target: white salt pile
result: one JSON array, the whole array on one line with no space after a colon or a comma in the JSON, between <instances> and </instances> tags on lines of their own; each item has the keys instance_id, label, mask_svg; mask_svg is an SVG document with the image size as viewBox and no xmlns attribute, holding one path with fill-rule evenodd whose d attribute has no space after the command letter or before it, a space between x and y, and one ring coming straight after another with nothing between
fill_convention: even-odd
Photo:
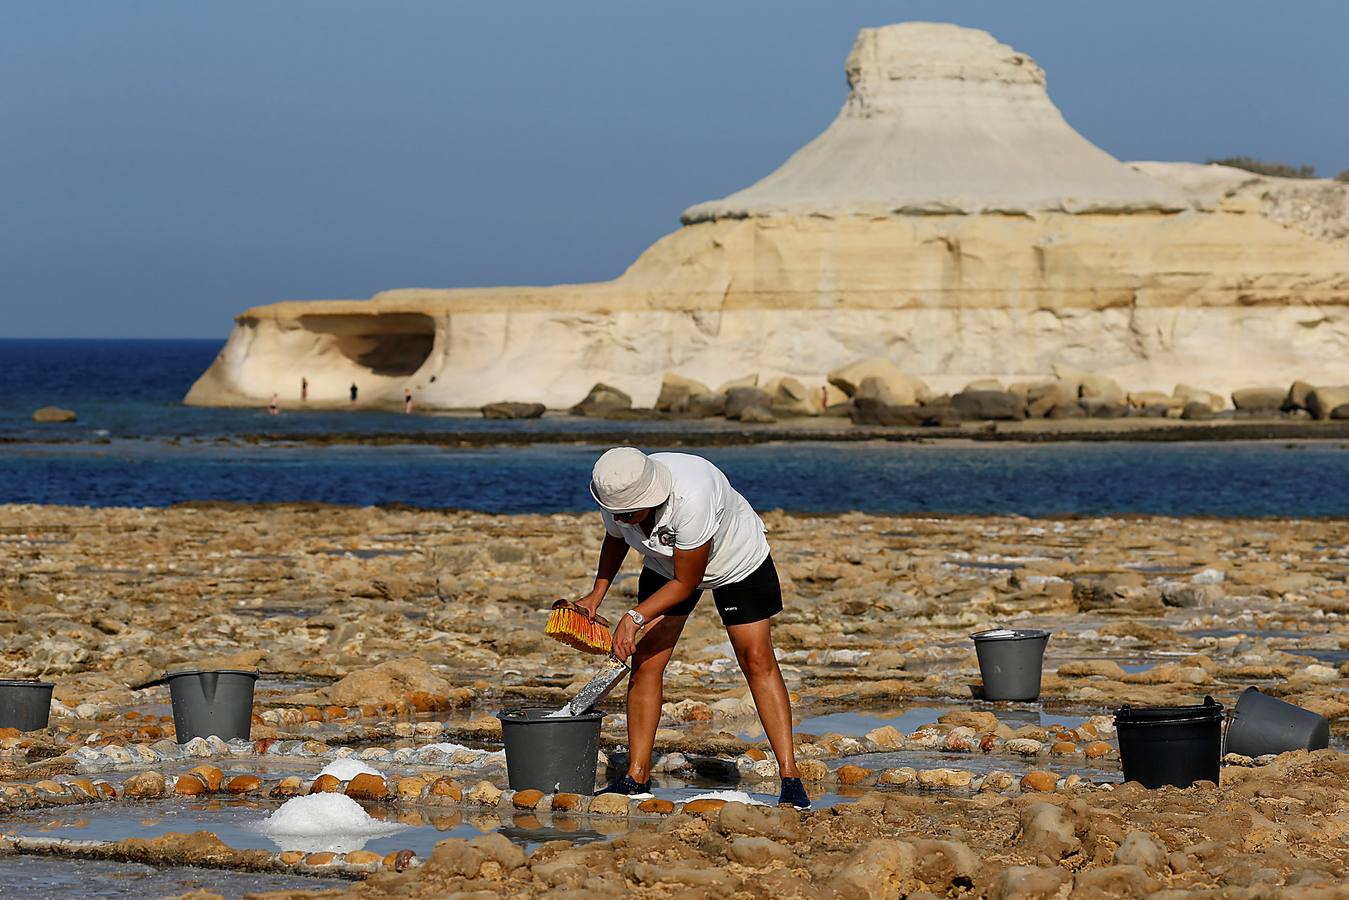
<instances>
[{"instance_id":1,"label":"white salt pile","mask_svg":"<svg viewBox=\"0 0 1349 900\"><path fill-rule=\"evenodd\" d=\"M348 853L362 848L371 838L395 834L408 826L376 820L358 803L343 794L323 793L292 798L255 827L269 838L282 850L298 850L306 852L331 852Z\"/></svg>"},{"instance_id":2,"label":"white salt pile","mask_svg":"<svg viewBox=\"0 0 1349 900\"><path fill-rule=\"evenodd\" d=\"M686 799L685 803L697 800L721 800L727 802L738 802L750 805L768 805L755 799L745 792L732 790L718 790L700 794Z\"/></svg>"},{"instance_id":3,"label":"white salt pile","mask_svg":"<svg viewBox=\"0 0 1349 900\"><path fill-rule=\"evenodd\" d=\"M473 749L457 743L447 742L436 743L424 745L417 748L418 753L426 753L432 751L437 751L448 755L461 751L466 751L474 753L482 753L483 751Z\"/></svg>"},{"instance_id":4,"label":"white salt pile","mask_svg":"<svg viewBox=\"0 0 1349 900\"><path fill-rule=\"evenodd\" d=\"M360 774L369 774L382 777L383 773L369 766L357 759L349 757L335 759L323 768L315 778L324 775L331 775L341 781L348 781Z\"/></svg>"},{"instance_id":5,"label":"white salt pile","mask_svg":"<svg viewBox=\"0 0 1349 900\"><path fill-rule=\"evenodd\" d=\"M570 703L554 711L547 714L542 718L568 718L572 717Z\"/></svg>"},{"instance_id":6,"label":"white salt pile","mask_svg":"<svg viewBox=\"0 0 1349 900\"><path fill-rule=\"evenodd\" d=\"M1010 629L996 629L980 633L979 637L992 638L1010 637L1016 633Z\"/></svg>"}]
</instances>

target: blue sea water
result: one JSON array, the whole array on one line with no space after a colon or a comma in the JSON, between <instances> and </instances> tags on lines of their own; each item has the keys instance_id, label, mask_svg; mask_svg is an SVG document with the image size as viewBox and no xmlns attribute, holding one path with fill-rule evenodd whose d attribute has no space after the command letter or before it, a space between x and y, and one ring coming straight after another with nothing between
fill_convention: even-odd
<instances>
[{"instance_id":1,"label":"blue sea water","mask_svg":"<svg viewBox=\"0 0 1349 900\"><path fill-rule=\"evenodd\" d=\"M683 423L618 423L563 417L527 422L486 422L478 418L337 410L268 416L264 411L184 408L180 399L221 347L218 341L10 341L0 341L0 443L0 470L0 502L55 503L100 506L156 506L206 498L250 502L312 501L362 505L390 503L504 512L589 510L588 472L602 446L581 443L455 448L421 445L287 445L285 436L337 432L530 432L631 430L633 444L659 450L669 434L708 427ZM1086 514L1131 513L1240 516L1349 516L1349 450L1340 441L1181 443L786 443L685 449L711 457L757 508L816 512ZM30 413L43 404L76 409L78 423L36 426ZM275 437L255 444L232 440L243 433Z\"/></svg>"}]
</instances>

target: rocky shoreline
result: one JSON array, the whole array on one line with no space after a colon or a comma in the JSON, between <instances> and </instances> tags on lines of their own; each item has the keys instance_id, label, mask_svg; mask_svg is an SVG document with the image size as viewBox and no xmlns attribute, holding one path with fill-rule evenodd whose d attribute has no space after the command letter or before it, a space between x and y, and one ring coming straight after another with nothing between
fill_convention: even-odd
<instances>
[{"instance_id":1,"label":"rocky shoreline","mask_svg":"<svg viewBox=\"0 0 1349 900\"><path fill-rule=\"evenodd\" d=\"M287 432L250 432L227 436L173 437L164 439L183 445L274 445L327 446L331 445L480 447L558 444L612 446L636 443L653 446L710 447L813 442L857 443L868 442L922 443L967 442L996 443L1119 442L1349 441L1349 420L1311 421L1277 417L1196 421L1136 418L1112 420L1036 420L972 423L949 428L852 426L827 419L787 419L768 424L745 425L690 422L682 429L642 427L648 423L679 421L668 416L655 415L638 419L613 420L603 428L570 429L562 416L544 418L527 430L363 431ZM121 438L32 435L0 435L0 445L35 445L110 444Z\"/></svg>"}]
</instances>

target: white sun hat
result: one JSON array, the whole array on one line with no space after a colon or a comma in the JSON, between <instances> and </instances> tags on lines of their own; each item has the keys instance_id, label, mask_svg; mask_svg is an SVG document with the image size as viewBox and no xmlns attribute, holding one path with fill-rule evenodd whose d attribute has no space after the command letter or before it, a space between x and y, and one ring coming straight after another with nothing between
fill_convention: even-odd
<instances>
[{"instance_id":1,"label":"white sun hat","mask_svg":"<svg viewBox=\"0 0 1349 900\"><path fill-rule=\"evenodd\" d=\"M668 468L633 447L618 447L606 451L593 467L590 491L596 502L606 511L617 513L657 507L670 497L673 476Z\"/></svg>"}]
</instances>

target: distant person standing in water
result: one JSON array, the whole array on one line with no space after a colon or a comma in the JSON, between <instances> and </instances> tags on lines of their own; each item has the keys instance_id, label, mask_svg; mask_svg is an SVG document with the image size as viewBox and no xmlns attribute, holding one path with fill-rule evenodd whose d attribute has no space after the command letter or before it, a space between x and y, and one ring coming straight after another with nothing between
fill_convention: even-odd
<instances>
[{"instance_id":1,"label":"distant person standing in water","mask_svg":"<svg viewBox=\"0 0 1349 900\"><path fill-rule=\"evenodd\" d=\"M404 413L407 414L411 413L413 406L413 398L411 388L405 388L404 395Z\"/></svg>"},{"instance_id":2,"label":"distant person standing in water","mask_svg":"<svg viewBox=\"0 0 1349 900\"><path fill-rule=\"evenodd\" d=\"M357 402L358 392L358 388L357 384L353 382L350 387L349 392L351 405L354 407Z\"/></svg>"},{"instance_id":3,"label":"distant person standing in water","mask_svg":"<svg viewBox=\"0 0 1349 900\"><path fill-rule=\"evenodd\" d=\"M302 402L307 402L309 385L307 377L302 376L301 383L301 398Z\"/></svg>"},{"instance_id":4,"label":"distant person standing in water","mask_svg":"<svg viewBox=\"0 0 1349 900\"><path fill-rule=\"evenodd\" d=\"M268 405L267 410L270 415L279 415L279 398L278 394L274 393L271 398Z\"/></svg>"}]
</instances>

